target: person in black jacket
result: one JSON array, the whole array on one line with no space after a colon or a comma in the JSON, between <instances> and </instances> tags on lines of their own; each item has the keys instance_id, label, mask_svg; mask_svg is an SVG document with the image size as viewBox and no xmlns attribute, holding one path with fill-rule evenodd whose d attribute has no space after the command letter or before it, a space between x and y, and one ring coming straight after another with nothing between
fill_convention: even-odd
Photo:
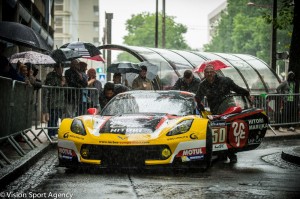
<instances>
[{"instance_id":1,"label":"person in black jacket","mask_svg":"<svg viewBox=\"0 0 300 199\"><path fill-rule=\"evenodd\" d=\"M88 87L88 82L87 77L82 71L81 73L80 65L80 61L76 59L71 61L71 65L69 69L65 71L65 77L67 85L67 87L84 88ZM66 117L73 117L79 114L82 114L79 108L82 104L82 94L80 89L68 89L66 92L66 99L67 103L66 108Z\"/></svg>"},{"instance_id":2,"label":"person in black jacket","mask_svg":"<svg viewBox=\"0 0 300 199\"><path fill-rule=\"evenodd\" d=\"M200 81L200 79L195 77L192 72L191 70L185 70L184 75L184 76L179 78L174 85L172 89L174 90L178 90L191 92L195 94L196 94Z\"/></svg>"},{"instance_id":3,"label":"person in black jacket","mask_svg":"<svg viewBox=\"0 0 300 199\"><path fill-rule=\"evenodd\" d=\"M231 78L217 75L212 65L208 65L204 71L204 75L205 79L200 83L196 95L196 99L198 103L198 107L202 110L204 109L202 104L200 103L206 95L210 110L213 115L222 114L226 109L230 107L235 106L235 103L232 97L229 97L232 91L238 94L241 94L245 96L250 100L250 95L249 91L235 84Z\"/></svg>"},{"instance_id":4,"label":"person in black jacket","mask_svg":"<svg viewBox=\"0 0 300 199\"><path fill-rule=\"evenodd\" d=\"M201 103L205 95L207 98L208 104L210 108L211 113L215 115L216 114L220 114L224 112L228 108L232 106L236 106L233 98L228 96L233 91L237 93L237 94L241 94L247 96L250 100L250 95L249 91L235 84L233 80L228 77L217 76L214 66L208 64L204 70L204 75L205 79L201 82L198 88L196 95L196 100L201 111L205 109ZM222 160L227 160L227 156L232 164L237 162L237 157L235 153L234 149L229 149L225 155L218 158Z\"/></svg>"}]
</instances>

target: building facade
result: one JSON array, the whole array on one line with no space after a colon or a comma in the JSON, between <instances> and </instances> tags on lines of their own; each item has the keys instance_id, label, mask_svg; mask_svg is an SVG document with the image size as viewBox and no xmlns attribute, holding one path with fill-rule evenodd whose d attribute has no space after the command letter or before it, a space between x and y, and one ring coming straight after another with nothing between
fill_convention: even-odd
<instances>
[{"instance_id":1,"label":"building facade","mask_svg":"<svg viewBox=\"0 0 300 199\"><path fill-rule=\"evenodd\" d=\"M54 0L55 7L54 12L55 29L54 40L55 46L59 47L66 43L77 41L87 42L92 43L97 46L99 46L99 4L98 0L91 0L87 1L83 0Z\"/></svg>"}]
</instances>

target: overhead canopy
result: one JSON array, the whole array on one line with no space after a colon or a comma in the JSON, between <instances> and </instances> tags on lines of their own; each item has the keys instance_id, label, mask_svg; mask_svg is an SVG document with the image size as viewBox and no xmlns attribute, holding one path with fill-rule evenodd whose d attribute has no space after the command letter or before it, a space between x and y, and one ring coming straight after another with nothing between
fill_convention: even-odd
<instances>
[{"instance_id":1,"label":"overhead canopy","mask_svg":"<svg viewBox=\"0 0 300 199\"><path fill-rule=\"evenodd\" d=\"M125 51L137 58L140 61L147 61L158 66L159 67L158 76L159 77L156 82L157 86L161 89L170 89L179 77L183 76L184 71L187 69L193 70L207 60L219 60L230 66L219 71L220 75L228 76L233 79L235 83L246 89L250 90L252 94L267 93L276 93L276 89L280 82L280 80L276 73L263 61L255 56L244 54L237 54L221 53L178 50L164 49L144 47L120 45L114 45L105 45L97 47L101 50ZM194 75L201 77L204 77L202 73Z\"/></svg>"}]
</instances>

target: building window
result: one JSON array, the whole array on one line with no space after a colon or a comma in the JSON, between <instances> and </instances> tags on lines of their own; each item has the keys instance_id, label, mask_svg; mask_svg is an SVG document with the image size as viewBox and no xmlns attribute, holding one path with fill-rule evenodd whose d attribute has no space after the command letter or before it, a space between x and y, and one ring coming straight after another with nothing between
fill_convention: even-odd
<instances>
[{"instance_id":1,"label":"building window","mask_svg":"<svg viewBox=\"0 0 300 199\"><path fill-rule=\"evenodd\" d=\"M55 11L63 11L63 8L64 0L55 0L55 9L54 7Z\"/></svg>"},{"instance_id":2,"label":"building window","mask_svg":"<svg viewBox=\"0 0 300 199\"><path fill-rule=\"evenodd\" d=\"M61 27L59 28L55 28L55 33L63 33L63 28Z\"/></svg>"},{"instance_id":3,"label":"building window","mask_svg":"<svg viewBox=\"0 0 300 199\"><path fill-rule=\"evenodd\" d=\"M97 16L99 16L99 6L95 5L93 6L94 14Z\"/></svg>"},{"instance_id":4,"label":"building window","mask_svg":"<svg viewBox=\"0 0 300 199\"><path fill-rule=\"evenodd\" d=\"M99 37L94 37L93 39L93 43L99 43Z\"/></svg>"},{"instance_id":5,"label":"building window","mask_svg":"<svg viewBox=\"0 0 300 199\"><path fill-rule=\"evenodd\" d=\"M99 31L99 22L98 21L94 21L93 24L94 29L95 31Z\"/></svg>"},{"instance_id":6,"label":"building window","mask_svg":"<svg viewBox=\"0 0 300 199\"><path fill-rule=\"evenodd\" d=\"M63 25L62 22L63 21L62 17L55 17L55 26L62 26Z\"/></svg>"},{"instance_id":7,"label":"building window","mask_svg":"<svg viewBox=\"0 0 300 199\"><path fill-rule=\"evenodd\" d=\"M93 24L94 27L99 27L99 22L98 21L94 21Z\"/></svg>"},{"instance_id":8,"label":"building window","mask_svg":"<svg viewBox=\"0 0 300 199\"><path fill-rule=\"evenodd\" d=\"M63 5L55 5L55 9L54 7L55 11L63 11Z\"/></svg>"}]
</instances>

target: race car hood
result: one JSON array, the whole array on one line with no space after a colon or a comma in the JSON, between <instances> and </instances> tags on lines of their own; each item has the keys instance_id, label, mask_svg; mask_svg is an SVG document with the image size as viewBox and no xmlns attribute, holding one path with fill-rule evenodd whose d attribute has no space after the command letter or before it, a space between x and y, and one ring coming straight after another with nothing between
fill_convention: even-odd
<instances>
[{"instance_id":1,"label":"race car hood","mask_svg":"<svg viewBox=\"0 0 300 199\"><path fill-rule=\"evenodd\" d=\"M83 123L87 133L93 136L97 137L101 140L114 140L116 139L124 141L129 140L153 140L166 134L179 123L185 120L189 120L194 119L194 116L179 116L167 114L162 114L145 113L141 114L127 114L111 116L84 116L78 117Z\"/></svg>"},{"instance_id":2,"label":"race car hood","mask_svg":"<svg viewBox=\"0 0 300 199\"><path fill-rule=\"evenodd\" d=\"M136 115L124 115L109 117L107 119L100 129L100 134L103 133L124 134L122 135L143 134L153 134L162 124L166 124L167 122L171 120L175 118L174 117L169 115L138 114Z\"/></svg>"}]
</instances>

